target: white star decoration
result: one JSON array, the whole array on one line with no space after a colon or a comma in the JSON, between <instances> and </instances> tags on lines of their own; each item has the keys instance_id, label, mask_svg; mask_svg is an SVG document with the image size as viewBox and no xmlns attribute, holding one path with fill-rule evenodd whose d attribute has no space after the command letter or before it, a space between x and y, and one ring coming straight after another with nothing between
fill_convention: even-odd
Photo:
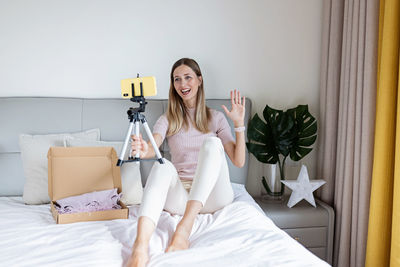
<instances>
[{"instance_id":1,"label":"white star decoration","mask_svg":"<svg viewBox=\"0 0 400 267\"><path fill-rule=\"evenodd\" d=\"M327 182L323 180L309 180L307 169L305 165L302 165L299 175L296 181L280 181L292 190L292 193L288 202L287 205L290 208L296 204L303 199L307 201L316 208L315 200L314 199L313 192Z\"/></svg>"}]
</instances>

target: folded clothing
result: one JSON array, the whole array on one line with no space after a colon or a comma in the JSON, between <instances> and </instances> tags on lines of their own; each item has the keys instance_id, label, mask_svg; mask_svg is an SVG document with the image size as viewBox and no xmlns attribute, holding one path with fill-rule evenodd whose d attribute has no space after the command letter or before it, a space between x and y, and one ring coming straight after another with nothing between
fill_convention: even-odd
<instances>
[{"instance_id":1,"label":"folded clothing","mask_svg":"<svg viewBox=\"0 0 400 267\"><path fill-rule=\"evenodd\" d=\"M98 191L87 193L81 195L73 196L57 200L55 203L55 207L59 214L75 213L88 212L101 211L115 209L121 209L121 207L118 203L122 195L117 193L117 188L108 190Z\"/></svg>"}]
</instances>

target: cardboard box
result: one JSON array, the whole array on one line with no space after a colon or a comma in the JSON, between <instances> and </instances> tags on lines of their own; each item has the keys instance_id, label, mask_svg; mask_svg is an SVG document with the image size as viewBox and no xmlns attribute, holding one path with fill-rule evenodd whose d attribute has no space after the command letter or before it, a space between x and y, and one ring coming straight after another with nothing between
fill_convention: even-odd
<instances>
[{"instance_id":1,"label":"cardboard box","mask_svg":"<svg viewBox=\"0 0 400 267\"><path fill-rule=\"evenodd\" d=\"M60 224L85 221L90 221L120 219L128 219L129 211L125 204L120 201L121 209L80 213L60 214L54 206L54 202L63 198L96 191L118 188L118 194L122 189L120 170L116 165L118 158L115 150L111 147L51 147L48 152L48 190L51 201L51 211L57 223Z\"/></svg>"}]
</instances>

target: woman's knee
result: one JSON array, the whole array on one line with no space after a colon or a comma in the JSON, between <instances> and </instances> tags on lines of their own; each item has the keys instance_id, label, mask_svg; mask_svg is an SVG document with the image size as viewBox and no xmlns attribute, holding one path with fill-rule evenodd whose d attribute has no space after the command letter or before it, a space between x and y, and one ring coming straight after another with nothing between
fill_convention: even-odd
<instances>
[{"instance_id":1,"label":"woman's knee","mask_svg":"<svg viewBox=\"0 0 400 267\"><path fill-rule=\"evenodd\" d=\"M202 148L203 150L207 152L223 151L224 149L221 141L220 138L216 137L208 137L203 141Z\"/></svg>"},{"instance_id":2,"label":"woman's knee","mask_svg":"<svg viewBox=\"0 0 400 267\"><path fill-rule=\"evenodd\" d=\"M154 163L147 179L164 179L164 181L167 177L171 177L171 178L177 175L177 172L173 164L169 161L165 159L164 158L164 163L162 164L157 161Z\"/></svg>"},{"instance_id":3,"label":"woman's knee","mask_svg":"<svg viewBox=\"0 0 400 267\"><path fill-rule=\"evenodd\" d=\"M157 171L168 172L176 172L176 170L173 164L169 161L163 158L164 162L163 164L157 161L155 161L153 165L151 170Z\"/></svg>"}]
</instances>

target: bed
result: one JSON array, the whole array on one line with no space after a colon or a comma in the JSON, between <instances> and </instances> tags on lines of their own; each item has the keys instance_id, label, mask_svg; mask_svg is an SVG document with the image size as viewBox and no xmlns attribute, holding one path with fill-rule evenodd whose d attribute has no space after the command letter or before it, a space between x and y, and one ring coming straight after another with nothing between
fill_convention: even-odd
<instances>
[{"instance_id":1,"label":"bed","mask_svg":"<svg viewBox=\"0 0 400 267\"><path fill-rule=\"evenodd\" d=\"M22 196L24 185L23 169L18 142L18 135L22 133L39 134L73 132L94 128L100 128L102 140L123 140L128 126L126 110L134 104L126 100L118 99L103 99L15 97L2 97L0 101L0 171L0 261L2 266L124 266L129 258L136 231L138 205L129 205L129 219L75 223L71 224L57 225L50 212L49 204L35 205L25 205ZM248 165L246 160L246 167L240 169L228 163L235 196L234 202L223 209L211 214L200 214L196 219L190 239L190 249L171 253L163 253L181 217L177 215L173 216L166 212L162 213L158 226L150 242L150 261L148 266L329 266L277 227L264 213L245 189ZM150 100L145 114L151 128L155 121L166 109L167 100ZM207 106L220 110L221 103L229 106L230 100L207 100ZM141 165L143 183L152 163L148 162ZM246 122L250 117L251 102L246 100ZM160 149L164 156L168 158L168 144L164 143Z\"/></svg>"}]
</instances>

